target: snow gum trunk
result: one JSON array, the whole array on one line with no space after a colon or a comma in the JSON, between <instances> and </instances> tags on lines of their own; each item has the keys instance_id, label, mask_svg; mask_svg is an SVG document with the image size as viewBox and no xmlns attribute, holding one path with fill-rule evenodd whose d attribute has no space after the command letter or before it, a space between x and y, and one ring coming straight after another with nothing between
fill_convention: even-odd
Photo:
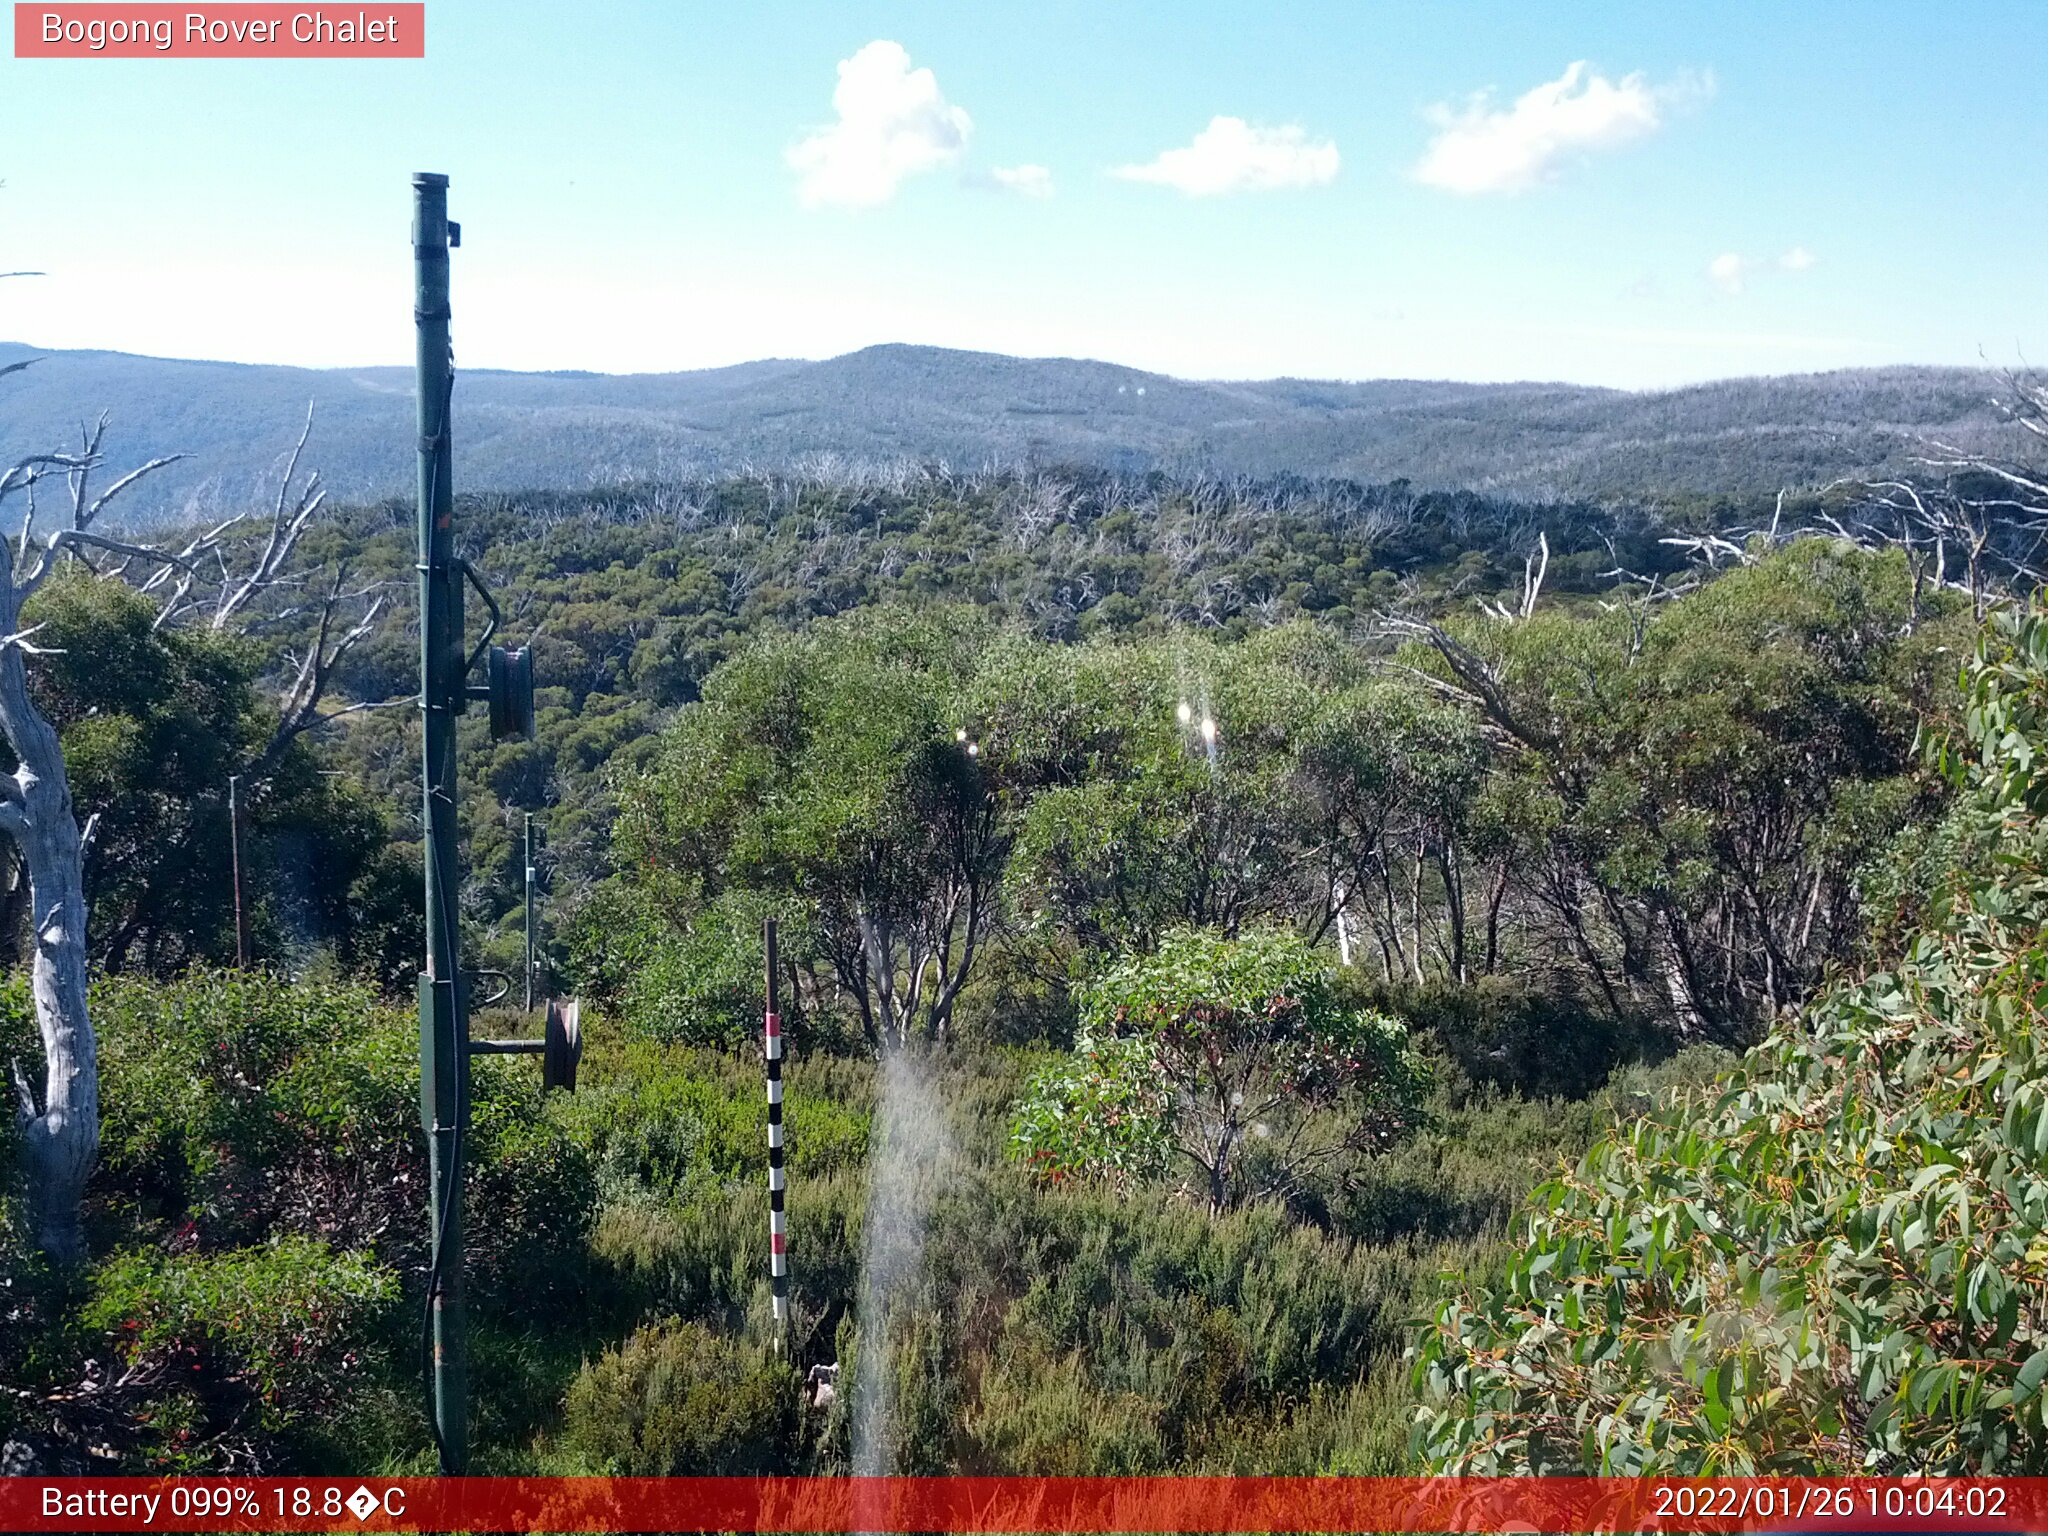
<instances>
[{"instance_id":1,"label":"snow gum trunk","mask_svg":"<svg viewBox=\"0 0 2048 1536\"><path fill-rule=\"evenodd\" d=\"M21 644L0 647L0 726L18 759L18 769L0 782L0 820L19 846L28 875L33 933L31 992L46 1068L40 1105L18 1062L14 1072L32 1221L37 1245L56 1262L69 1265L82 1258L81 1202L100 1144L97 1046L87 1007L82 843L56 732L29 698ZM0 632L19 632L18 596L10 589L0 599Z\"/></svg>"}]
</instances>

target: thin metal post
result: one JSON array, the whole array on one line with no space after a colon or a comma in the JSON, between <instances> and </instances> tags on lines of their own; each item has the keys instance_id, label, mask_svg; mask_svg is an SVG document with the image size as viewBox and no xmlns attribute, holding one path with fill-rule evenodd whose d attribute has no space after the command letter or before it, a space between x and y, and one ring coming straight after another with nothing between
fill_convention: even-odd
<instances>
[{"instance_id":1,"label":"thin metal post","mask_svg":"<svg viewBox=\"0 0 2048 1536\"><path fill-rule=\"evenodd\" d=\"M241 811L239 795L240 775L232 775L228 778L233 906L236 947L236 967L247 968L249 955L249 930L244 896L241 842Z\"/></svg>"},{"instance_id":2,"label":"thin metal post","mask_svg":"<svg viewBox=\"0 0 2048 1536\"><path fill-rule=\"evenodd\" d=\"M775 1349L784 1355L788 1354L788 1273L782 1103L782 1039L779 1000L777 924L773 917L764 920L765 989L764 1054L768 1107L770 1222L770 1269Z\"/></svg>"},{"instance_id":3,"label":"thin metal post","mask_svg":"<svg viewBox=\"0 0 2048 1536\"><path fill-rule=\"evenodd\" d=\"M536 977L535 904L536 873L534 859L534 817L529 811L524 818L525 972L525 1009L530 1012L534 1006Z\"/></svg>"},{"instance_id":4,"label":"thin metal post","mask_svg":"<svg viewBox=\"0 0 2048 1536\"><path fill-rule=\"evenodd\" d=\"M429 1146L431 1252L428 1284L434 1422L441 1472L459 1476L467 1462L466 1358L463 1310L463 1135L468 1109L467 997L460 970L457 912L456 719L465 702L461 569L455 557L449 408L452 389L448 255L455 233L446 216L447 177L420 172L413 177L418 485L418 560L421 643L426 969L420 980L422 1118Z\"/></svg>"}]
</instances>

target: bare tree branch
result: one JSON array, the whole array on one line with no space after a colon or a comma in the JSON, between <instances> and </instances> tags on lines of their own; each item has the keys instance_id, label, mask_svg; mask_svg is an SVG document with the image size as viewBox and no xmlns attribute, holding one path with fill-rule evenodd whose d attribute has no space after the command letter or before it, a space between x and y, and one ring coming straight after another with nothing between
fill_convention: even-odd
<instances>
[{"instance_id":1,"label":"bare tree branch","mask_svg":"<svg viewBox=\"0 0 2048 1536\"><path fill-rule=\"evenodd\" d=\"M181 556L166 549L140 545L79 528L60 530L51 536L51 548L68 548L80 545L96 548L124 556L127 560L190 570L190 563Z\"/></svg>"},{"instance_id":2,"label":"bare tree branch","mask_svg":"<svg viewBox=\"0 0 2048 1536\"><path fill-rule=\"evenodd\" d=\"M11 1081L14 1089L17 1124L25 1126L38 1118L40 1114L31 1086L18 1059L10 1058L9 1066Z\"/></svg>"},{"instance_id":3,"label":"bare tree branch","mask_svg":"<svg viewBox=\"0 0 2048 1536\"><path fill-rule=\"evenodd\" d=\"M114 498L148 475L185 459L190 455L179 453L154 459L124 475L96 499L82 515L82 520L74 526L83 528L90 525Z\"/></svg>"},{"instance_id":4,"label":"bare tree branch","mask_svg":"<svg viewBox=\"0 0 2048 1536\"><path fill-rule=\"evenodd\" d=\"M47 648L34 645L28 638L46 626L39 623L0 637L0 652L10 648L18 648L24 655L35 656L63 654L61 648Z\"/></svg>"},{"instance_id":5,"label":"bare tree branch","mask_svg":"<svg viewBox=\"0 0 2048 1536\"><path fill-rule=\"evenodd\" d=\"M315 404L310 400L305 425L288 459L274 505L272 519L264 549L244 577L224 586L210 626L218 632L259 593L275 583L294 551L305 528L326 500L326 491L320 487L317 472L310 476L294 501L291 493L300 460L314 423Z\"/></svg>"}]
</instances>

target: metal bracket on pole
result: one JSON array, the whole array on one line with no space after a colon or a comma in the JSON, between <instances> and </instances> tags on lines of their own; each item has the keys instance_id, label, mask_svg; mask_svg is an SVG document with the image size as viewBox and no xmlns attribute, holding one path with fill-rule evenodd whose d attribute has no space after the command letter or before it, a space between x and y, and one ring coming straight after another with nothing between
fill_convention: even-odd
<instances>
[{"instance_id":1,"label":"metal bracket on pole","mask_svg":"<svg viewBox=\"0 0 2048 1536\"><path fill-rule=\"evenodd\" d=\"M543 1035L540 1039L524 1038L473 1039L466 1043L469 1055L538 1055L542 1057L543 1088L574 1091L582 1050L579 1001L575 999L549 999L547 1006Z\"/></svg>"}]
</instances>

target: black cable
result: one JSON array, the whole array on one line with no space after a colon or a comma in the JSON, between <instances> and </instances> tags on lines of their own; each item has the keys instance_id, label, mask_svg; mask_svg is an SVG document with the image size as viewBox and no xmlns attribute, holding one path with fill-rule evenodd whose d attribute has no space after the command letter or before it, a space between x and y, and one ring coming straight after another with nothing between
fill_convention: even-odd
<instances>
[{"instance_id":1,"label":"black cable","mask_svg":"<svg viewBox=\"0 0 2048 1536\"><path fill-rule=\"evenodd\" d=\"M448 1229L455 1201L460 1197L467 1062L458 1055L455 1112L449 1135L448 1155L442 1162L436 1189L437 1201L436 1226L432 1239L428 1283L423 1301L423 1383L440 1466L447 1467L447 1446L441 1430L433 1383L433 1308L445 1291ZM445 871L439 867L438 851L431 848L428 856L436 861L437 873L444 876L435 883L440 907L437 918L442 927L446 952L453 956L459 933L452 920ZM460 988L459 966L455 967L449 985Z\"/></svg>"},{"instance_id":2,"label":"black cable","mask_svg":"<svg viewBox=\"0 0 2048 1536\"><path fill-rule=\"evenodd\" d=\"M442 1164L436 1190L437 1202L436 1225L431 1242L428 1282L423 1300L422 1327L422 1380L439 1466L447 1467L447 1445L442 1435L434 1389L433 1312L435 1302L444 1294L448 1227L453 1206L460 1193L459 1181L464 1127L464 1080L467 1075L467 1060L457 1059L456 1113L450 1131L448 1155ZM459 933L452 920L445 871L439 868L438 852L429 837L428 857L436 861L437 873L444 877L435 882L441 910L437 914L448 953L453 957ZM449 985L459 987L459 965Z\"/></svg>"}]
</instances>

